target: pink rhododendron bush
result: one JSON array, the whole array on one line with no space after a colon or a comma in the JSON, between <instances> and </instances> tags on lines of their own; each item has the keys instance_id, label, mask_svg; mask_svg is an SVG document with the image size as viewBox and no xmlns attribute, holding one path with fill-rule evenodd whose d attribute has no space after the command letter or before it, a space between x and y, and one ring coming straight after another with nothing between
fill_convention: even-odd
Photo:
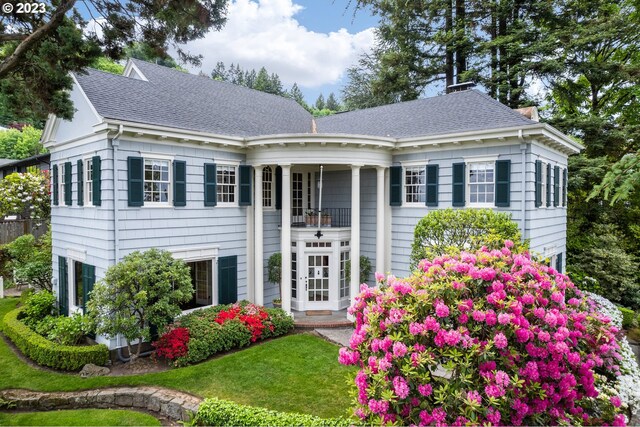
<instances>
[{"instance_id":1,"label":"pink rhododendron bush","mask_svg":"<svg viewBox=\"0 0 640 427\"><path fill-rule=\"evenodd\" d=\"M350 311L356 318L356 328L348 348L340 349L340 363L361 367L355 378L356 413L365 423L378 424L394 423L437 426L475 424L508 425L624 425L626 419L620 412L620 398L604 392L620 373L618 347L615 336L618 331L605 316L597 312L595 304L579 291L567 277L551 268L531 260L528 254L511 254L512 243L507 241L501 250L487 250L421 261L416 272L407 279L385 278L377 273L378 289L362 285L361 292Z\"/></svg>"}]
</instances>

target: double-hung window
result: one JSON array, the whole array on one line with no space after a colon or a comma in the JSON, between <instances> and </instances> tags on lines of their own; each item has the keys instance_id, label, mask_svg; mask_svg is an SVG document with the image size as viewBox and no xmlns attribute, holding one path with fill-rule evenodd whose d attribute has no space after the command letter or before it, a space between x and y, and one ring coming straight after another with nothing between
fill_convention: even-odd
<instances>
[{"instance_id":1,"label":"double-hung window","mask_svg":"<svg viewBox=\"0 0 640 427\"><path fill-rule=\"evenodd\" d=\"M405 204L419 204L424 206L425 202L425 194L426 174L425 165L420 166L408 166L404 168L404 200Z\"/></svg>"},{"instance_id":2,"label":"double-hung window","mask_svg":"<svg viewBox=\"0 0 640 427\"><path fill-rule=\"evenodd\" d=\"M84 206L93 206L93 159L89 158L84 161L84 175L85 179L84 190Z\"/></svg>"},{"instance_id":3,"label":"double-hung window","mask_svg":"<svg viewBox=\"0 0 640 427\"><path fill-rule=\"evenodd\" d=\"M216 172L217 192L217 199L218 205L235 205L237 197L236 196L237 187L236 170L237 170L236 166L218 164Z\"/></svg>"},{"instance_id":4,"label":"double-hung window","mask_svg":"<svg viewBox=\"0 0 640 427\"><path fill-rule=\"evenodd\" d=\"M145 158L144 161L144 204L169 204L170 200L171 178L170 169L171 171L171 161L163 159Z\"/></svg>"},{"instance_id":5,"label":"double-hung window","mask_svg":"<svg viewBox=\"0 0 640 427\"><path fill-rule=\"evenodd\" d=\"M62 161L58 166L59 177L58 180L59 189L58 194L59 199L58 201L60 206L63 206L65 203L65 193L66 189L65 178L65 170L66 164Z\"/></svg>"},{"instance_id":6,"label":"double-hung window","mask_svg":"<svg viewBox=\"0 0 640 427\"><path fill-rule=\"evenodd\" d=\"M265 166L262 171L262 187L263 203L263 207L267 208L271 208L274 206L273 201L273 197L274 193L273 188L273 172L271 166Z\"/></svg>"},{"instance_id":7,"label":"double-hung window","mask_svg":"<svg viewBox=\"0 0 640 427\"><path fill-rule=\"evenodd\" d=\"M545 207L548 206L547 197L549 191L548 186L550 182L549 180L547 164L542 162L541 171L541 183L542 191L540 195L541 199L541 207Z\"/></svg>"},{"instance_id":8,"label":"double-hung window","mask_svg":"<svg viewBox=\"0 0 640 427\"><path fill-rule=\"evenodd\" d=\"M467 180L468 192L468 205L478 207L493 207L495 203L495 161L489 162L473 162L467 164L468 174Z\"/></svg>"}]
</instances>

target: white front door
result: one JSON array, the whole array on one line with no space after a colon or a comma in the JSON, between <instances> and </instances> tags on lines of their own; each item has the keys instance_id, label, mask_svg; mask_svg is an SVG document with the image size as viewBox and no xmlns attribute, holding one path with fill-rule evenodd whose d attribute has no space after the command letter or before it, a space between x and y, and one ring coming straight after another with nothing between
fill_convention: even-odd
<instances>
[{"instance_id":1,"label":"white front door","mask_svg":"<svg viewBox=\"0 0 640 427\"><path fill-rule=\"evenodd\" d=\"M307 255L307 278L306 291L307 309L322 309L328 307L330 300L330 262L331 254L319 254Z\"/></svg>"}]
</instances>

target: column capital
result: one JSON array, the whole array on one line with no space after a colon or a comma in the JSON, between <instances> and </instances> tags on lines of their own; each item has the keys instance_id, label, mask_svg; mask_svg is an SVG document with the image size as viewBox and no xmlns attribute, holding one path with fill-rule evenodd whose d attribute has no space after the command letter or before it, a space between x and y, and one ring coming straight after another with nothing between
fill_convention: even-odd
<instances>
[{"instance_id":1,"label":"column capital","mask_svg":"<svg viewBox=\"0 0 640 427\"><path fill-rule=\"evenodd\" d=\"M356 164L352 164L350 165L352 169L359 169L365 166L363 165L365 164L357 163Z\"/></svg>"},{"instance_id":2,"label":"column capital","mask_svg":"<svg viewBox=\"0 0 640 427\"><path fill-rule=\"evenodd\" d=\"M265 167L265 165L261 163L256 163L258 164L253 164L252 166L257 169L260 168L262 168L264 165Z\"/></svg>"},{"instance_id":3,"label":"column capital","mask_svg":"<svg viewBox=\"0 0 640 427\"><path fill-rule=\"evenodd\" d=\"M376 170L379 171L384 171L389 167L387 166L376 166Z\"/></svg>"}]
</instances>

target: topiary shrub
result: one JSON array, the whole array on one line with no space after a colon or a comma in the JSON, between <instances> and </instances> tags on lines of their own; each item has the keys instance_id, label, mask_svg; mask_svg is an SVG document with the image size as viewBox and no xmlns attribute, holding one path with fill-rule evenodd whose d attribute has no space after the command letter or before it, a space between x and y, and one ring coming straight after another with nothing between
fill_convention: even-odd
<instances>
[{"instance_id":1,"label":"topiary shrub","mask_svg":"<svg viewBox=\"0 0 640 427\"><path fill-rule=\"evenodd\" d=\"M465 209L459 210L447 209L445 210L434 210L418 221L414 231L411 256L411 266L413 270L422 259L430 259L450 252L455 253L461 250L472 251L479 250L483 246L493 249L499 249L505 240L513 241L518 252L528 247L527 243L521 243L521 235L517 224L511 220L511 214L498 212L488 209Z\"/></svg>"},{"instance_id":2,"label":"topiary shrub","mask_svg":"<svg viewBox=\"0 0 640 427\"><path fill-rule=\"evenodd\" d=\"M348 426L353 425L351 421L345 418L335 418L327 419L305 414L289 413L280 412L257 407L252 407L214 398L204 399L193 420L194 425L215 426L308 426Z\"/></svg>"},{"instance_id":3,"label":"topiary shrub","mask_svg":"<svg viewBox=\"0 0 640 427\"><path fill-rule=\"evenodd\" d=\"M432 261L422 260L412 276L403 280L375 275L382 287L373 289L363 284L350 313L356 317L356 328L350 340L350 348L341 348L339 358L340 363L361 367L355 378L355 414L368 424L437 425L493 424L520 425L590 424L624 424L624 416L619 413L621 402L612 386L620 373L618 347L615 336L618 331L605 316L596 311L596 305L579 291L566 276L545 265L533 262L527 254L511 254L512 243L507 241L503 249L437 257Z\"/></svg>"}]
</instances>

